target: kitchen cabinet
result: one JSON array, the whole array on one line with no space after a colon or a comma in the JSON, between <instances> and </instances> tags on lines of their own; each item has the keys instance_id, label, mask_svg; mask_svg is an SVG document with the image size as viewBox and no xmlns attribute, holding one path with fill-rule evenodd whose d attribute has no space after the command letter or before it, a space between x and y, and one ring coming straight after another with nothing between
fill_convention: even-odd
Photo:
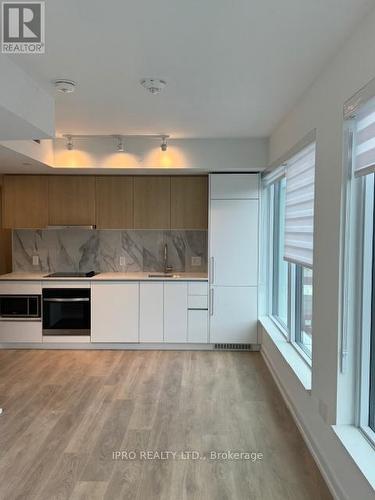
<instances>
[{"instance_id":1,"label":"kitchen cabinet","mask_svg":"<svg viewBox=\"0 0 375 500\"><path fill-rule=\"evenodd\" d=\"M259 205L258 194L259 176L255 174L211 174L210 179L210 202L209 225L210 251L209 261L210 295L210 343L244 343L257 344L258 298L258 259Z\"/></svg>"},{"instance_id":2,"label":"kitchen cabinet","mask_svg":"<svg viewBox=\"0 0 375 500\"><path fill-rule=\"evenodd\" d=\"M133 229L133 177L129 176L98 176L96 179L96 224L98 228L109 229Z\"/></svg>"},{"instance_id":3,"label":"kitchen cabinet","mask_svg":"<svg viewBox=\"0 0 375 500\"><path fill-rule=\"evenodd\" d=\"M42 343L42 321L0 321L0 343L15 343L19 342L32 343Z\"/></svg>"},{"instance_id":4,"label":"kitchen cabinet","mask_svg":"<svg viewBox=\"0 0 375 500\"><path fill-rule=\"evenodd\" d=\"M48 188L49 212L48 221L49 225L95 225L95 177L91 176L67 176L48 176Z\"/></svg>"},{"instance_id":5,"label":"kitchen cabinet","mask_svg":"<svg viewBox=\"0 0 375 500\"><path fill-rule=\"evenodd\" d=\"M213 199L259 199L259 174L244 174L236 173L234 174L213 174L210 178L210 198Z\"/></svg>"},{"instance_id":6,"label":"kitchen cabinet","mask_svg":"<svg viewBox=\"0 0 375 500\"><path fill-rule=\"evenodd\" d=\"M48 224L48 177L36 175L6 175L4 178L2 198L2 210L3 228L45 228Z\"/></svg>"},{"instance_id":7,"label":"kitchen cabinet","mask_svg":"<svg viewBox=\"0 0 375 500\"><path fill-rule=\"evenodd\" d=\"M136 176L134 179L134 229L170 229L171 225L170 208L170 176Z\"/></svg>"},{"instance_id":8,"label":"kitchen cabinet","mask_svg":"<svg viewBox=\"0 0 375 500\"><path fill-rule=\"evenodd\" d=\"M207 309L203 310L194 309L194 310L188 309L188 343L208 343L208 313Z\"/></svg>"},{"instance_id":9,"label":"kitchen cabinet","mask_svg":"<svg viewBox=\"0 0 375 500\"><path fill-rule=\"evenodd\" d=\"M187 343L187 323L188 301L188 289L187 282L164 282L164 342L181 343Z\"/></svg>"},{"instance_id":10,"label":"kitchen cabinet","mask_svg":"<svg viewBox=\"0 0 375 500\"><path fill-rule=\"evenodd\" d=\"M139 342L139 282L93 282L91 288L91 305L92 309L91 342L101 342L126 343Z\"/></svg>"},{"instance_id":11,"label":"kitchen cabinet","mask_svg":"<svg viewBox=\"0 0 375 500\"><path fill-rule=\"evenodd\" d=\"M257 286L258 278L258 200L211 200L210 209L210 259L212 284L217 285Z\"/></svg>"},{"instance_id":12,"label":"kitchen cabinet","mask_svg":"<svg viewBox=\"0 0 375 500\"><path fill-rule=\"evenodd\" d=\"M250 343L257 344L258 298L258 291L257 287L248 287L224 286L222 287L212 287L210 292L211 294L210 315L210 343Z\"/></svg>"},{"instance_id":13,"label":"kitchen cabinet","mask_svg":"<svg viewBox=\"0 0 375 500\"><path fill-rule=\"evenodd\" d=\"M163 282L140 282L140 342L163 342L164 338L164 316L163 312L164 306L164 286Z\"/></svg>"},{"instance_id":14,"label":"kitchen cabinet","mask_svg":"<svg viewBox=\"0 0 375 500\"><path fill-rule=\"evenodd\" d=\"M171 178L171 229L189 229L202 230L207 229L208 223L208 178L205 176L176 176Z\"/></svg>"}]
</instances>

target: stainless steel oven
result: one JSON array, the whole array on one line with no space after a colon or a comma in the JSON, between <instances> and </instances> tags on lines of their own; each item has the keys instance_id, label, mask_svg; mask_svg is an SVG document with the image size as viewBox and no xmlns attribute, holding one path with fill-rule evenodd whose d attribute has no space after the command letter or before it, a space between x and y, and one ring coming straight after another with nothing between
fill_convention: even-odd
<instances>
[{"instance_id":1,"label":"stainless steel oven","mask_svg":"<svg viewBox=\"0 0 375 500\"><path fill-rule=\"evenodd\" d=\"M41 295L31 295L11 294L9 295L0 295L0 319L5 320L13 319L22 320L40 320L41 316Z\"/></svg>"},{"instance_id":2,"label":"stainless steel oven","mask_svg":"<svg viewBox=\"0 0 375 500\"><path fill-rule=\"evenodd\" d=\"M66 336L89 336L91 324L90 292L90 288L43 288L43 335Z\"/></svg>"}]
</instances>

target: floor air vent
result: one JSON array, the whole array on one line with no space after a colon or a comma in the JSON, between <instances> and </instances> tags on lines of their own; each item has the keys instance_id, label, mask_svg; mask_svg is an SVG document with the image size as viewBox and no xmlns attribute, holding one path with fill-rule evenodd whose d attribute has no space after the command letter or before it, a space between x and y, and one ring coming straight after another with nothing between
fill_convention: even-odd
<instances>
[{"instance_id":1,"label":"floor air vent","mask_svg":"<svg viewBox=\"0 0 375 500\"><path fill-rule=\"evenodd\" d=\"M253 344L243 344L225 343L221 343L219 344L215 344L215 350L227 350L246 351L250 351L255 350Z\"/></svg>"}]
</instances>

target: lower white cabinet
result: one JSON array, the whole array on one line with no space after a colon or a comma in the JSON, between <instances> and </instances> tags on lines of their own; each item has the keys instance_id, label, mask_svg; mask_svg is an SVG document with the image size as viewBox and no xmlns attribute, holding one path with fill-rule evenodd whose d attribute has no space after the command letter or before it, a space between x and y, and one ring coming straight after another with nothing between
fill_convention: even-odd
<instances>
[{"instance_id":1,"label":"lower white cabinet","mask_svg":"<svg viewBox=\"0 0 375 500\"><path fill-rule=\"evenodd\" d=\"M187 324L188 302L188 289L187 282L164 282L164 342L181 343L187 343Z\"/></svg>"},{"instance_id":2,"label":"lower white cabinet","mask_svg":"<svg viewBox=\"0 0 375 500\"><path fill-rule=\"evenodd\" d=\"M42 321L0 321L0 343L4 342L8 343L17 342L32 342L30 343L42 342Z\"/></svg>"},{"instance_id":3,"label":"lower white cabinet","mask_svg":"<svg viewBox=\"0 0 375 500\"><path fill-rule=\"evenodd\" d=\"M139 342L139 282L93 282L91 290L92 321L91 328L91 342Z\"/></svg>"},{"instance_id":4,"label":"lower white cabinet","mask_svg":"<svg viewBox=\"0 0 375 500\"><path fill-rule=\"evenodd\" d=\"M140 282L140 342L163 342L164 338L164 316L163 312L164 306L164 286L163 282Z\"/></svg>"},{"instance_id":5,"label":"lower white cabinet","mask_svg":"<svg viewBox=\"0 0 375 500\"><path fill-rule=\"evenodd\" d=\"M210 289L211 299L210 312L211 310L210 325L210 343L258 343L257 328L258 318L258 311L257 300L258 291L257 287L224 286L226 287L213 287Z\"/></svg>"},{"instance_id":6,"label":"lower white cabinet","mask_svg":"<svg viewBox=\"0 0 375 500\"><path fill-rule=\"evenodd\" d=\"M192 310L188 310L188 342L193 343L208 343L208 313L207 309L194 309Z\"/></svg>"}]
</instances>

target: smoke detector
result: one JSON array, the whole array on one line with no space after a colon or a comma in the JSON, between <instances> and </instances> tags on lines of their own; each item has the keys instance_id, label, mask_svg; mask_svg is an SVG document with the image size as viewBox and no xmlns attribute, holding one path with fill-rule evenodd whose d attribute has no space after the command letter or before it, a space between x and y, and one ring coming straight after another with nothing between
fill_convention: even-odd
<instances>
[{"instance_id":1,"label":"smoke detector","mask_svg":"<svg viewBox=\"0 0 375 500\"><path fill-rule=\"evenodd\" d=\"M166 81L159 79L145 78L140 81L140 82L142 86L152 94L154 95L158 94L163 90L166 85Z\"/></svg>"},{"instance_id":2,"label":"smoke detector","mask_svg":"<svg viewBox=\"0 0 375 500\"><path fill-rule=\"evenodd\" d=\"M77 83L71 80L63 79L59 79L54 82L55 87L58 92L65 94L74 92Z\"/></svg>"}]
</instances>

